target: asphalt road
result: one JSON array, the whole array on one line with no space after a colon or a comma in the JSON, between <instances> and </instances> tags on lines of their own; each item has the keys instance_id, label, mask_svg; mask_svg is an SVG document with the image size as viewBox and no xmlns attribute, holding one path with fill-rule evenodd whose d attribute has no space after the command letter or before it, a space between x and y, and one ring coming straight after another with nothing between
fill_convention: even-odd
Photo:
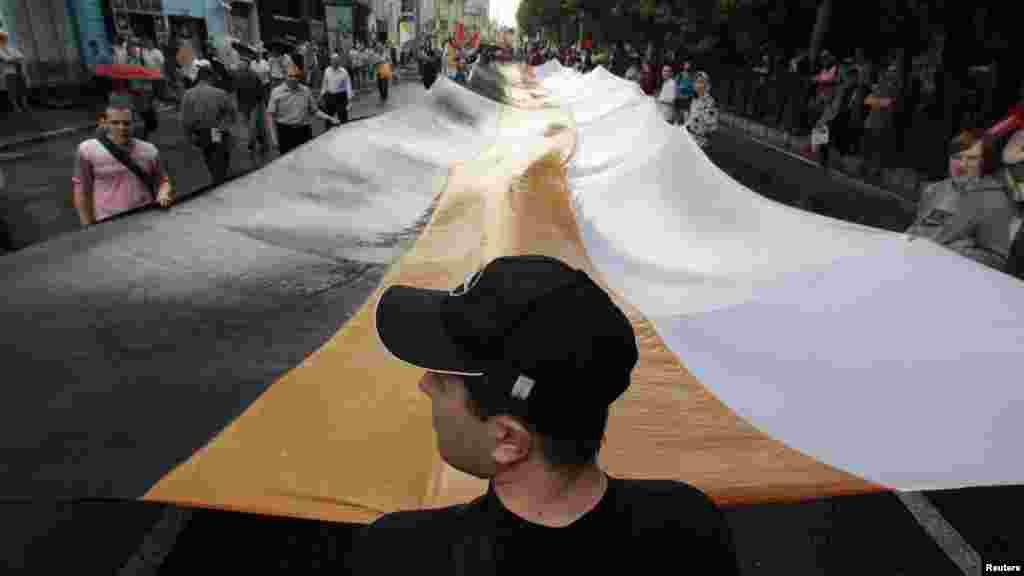
<instances>
[{"instance_id":1,"label":"asphalt road","mask_svg":"<svg viewBox=\"0 0 1024 576\"><path fill-rule=\"evenodd\" d=\"M0 245L7 243L14 250L78 229L79 221L72 203L71 184L75 151L79 143L93 136L87 132L59 137L5 151L0 158L0 170L4 174L5 185L0 187L0 236L6 236L6 242L0 237ZM160 114L160 128L149 138L158 148L179 195L187 196L208 186L211 181L199 150L187 143L176 111L165 111ZM376 91L361 93L353 103L350 118L357 119L404 107L425 93L419 81L409 80L393 86L387 104L382 104ZM231 174L238 174L253 169L279 156L276 151L264 159L254 157L247 151L248 129L240 123L235 132L241 141L232 156ZM318 119L314 123L314 135L321 135L327 128L326 123Z\"/></svg>"},{"instance_id":2,"label":"asphalt road","mask_svg":"<svg viewBox=\"0 0 1024 576\"><path fill-rule=\"evenodd\" d=\"M4 532L10 534L0 557L11 560L10 568L29 565L33 573L55 572L57 565L94 566L97 573L120 567L152 537L170 553L160 573L180 575L214 567L237 571L263 567L302 570L342 566L353 527L208 511L189 511L184 529L161 539L158 529L171 508L138 502L61 504L34 503L4 506ZM231 301L194 303L185 310L133 308L113 323L98 315L87 328L93 334L97 326L123 335L118 361L129 364L120 371L138 379L113 384L136 405L160 408L176 401L151 385L158 376L144 372L153 354L175 353L210 368L198 376L216 388L216 373L261 353L252 341L244 351L204 346L215 334L203 332L203 325L250 331L256 319L279 318L256 337L278 353L245 375L233 375L251 390L233 396L239 406L203 407L203 411L236 412L277 373L288 368L331 334L377 283L386 263L351 260L324 271L310 264L305 271L326 277L326 290L314 289L291 298L249 287L245 295L250 314L231 314ZM746 506L727 510L743 574L907 574L951 575L962 573L918 524L895 494L824 499L795 505ZM821 213L889 229L901 229L910 217L896 199L867 196L792 158L723 131L716 139L712 159L734 178L767 196L789 203L808 196ZM931 492L927 496L985 561L1022 562L1020 487ZM131 457L132 439L119 437L116 424L61 421L62 408L74 397L69 390L48 397L47 387L25 382L20 398L40 402L59 425L45 427L48 433L36 438L7 438L1 446L44 449L99 466L116 466L118 458ZM70 167L47 172L46 149L69 161L74 142L47 143L18 178L36 177L37 189L19 204L25 222L38 222L39 238L75 229L74 213L60 206L60 195L66 193ZM7 450L6 471L21 470L13 480L26 492L73 483L61 461L48 462L27 474L29 463ZM156 142L165 150L179 150L178 158L168 160L181 186L203 187L207 181L205 172L186 168L199 157L174 145L177 135L168 120ZM5 344L53 360L51 372L34 376L42 384L53 378L69 378L86 346L68 357L64 350L38 352L42 344L20 342L12 336ZM156 318L171 319L175 350L134 350L131 338L144 338ZM109 431L108 456L77 452L76 426ZM147 409L141 416L112 415L126 426L137 426L135 419L148 417L177 434L173 419ZM90 231L50 241L67 245L100 243L107 240ZM79 406L96 407L95 416L101 415L102 391L78 392ZM414 84L403 96L396 90L392 106L400 107L421 97L422 87ZM164 445L178 446L183 454L203 438L153 439ZM114 485L80 485L93 494L116 493ZM116 225L127 244L136 232L129 223ZM18 416L10 405L3 410L8 427ZM202 435L216 430L216 421L197 426ZM38 258L21 259L27 268L45 266ZM151 384L145 394L130 392L140 381ZM139 218L141 228L150 226L159 213ZM149 475L131 484L142 486L158 469L150 462ZM301 318L318 318L319 329L302 323ZM19 239L33 237L28 228L21 228ZM274 340L274 334L286 334L288 342ZM142 262L153 255L137 249ZM109 341L92 352L102 355ZM299 318L290 324L280 318L289 316ZM51 178L57 188L44 189ZM214 208L207 202L194 210ZM52 322L40 314L34 321ZM132 462L144 471L146 462Z\"/></svg>"}]
</instances>

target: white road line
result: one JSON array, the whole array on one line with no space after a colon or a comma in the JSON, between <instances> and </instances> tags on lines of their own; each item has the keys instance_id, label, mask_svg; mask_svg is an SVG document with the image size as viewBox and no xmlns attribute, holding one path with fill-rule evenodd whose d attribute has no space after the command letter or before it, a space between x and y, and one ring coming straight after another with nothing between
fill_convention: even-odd
<instances>
[{"instance_id":1,"label":"white road line","mask_svg":"<svg viewBox=\"0 0 1024 576\"><path fill-rule=\"evenodd\" d=\"M971 547L957 530L945 520L924 494L917 492L897 492L896 495L922 528L960 569L965 576L974 576L982 574L982 563L980 555Z\"/></svg>"},{"instance_id":2,"label":"white road line","mask_svg":"<svg viewBox=\"0 0 1024 576\"><path fill-rule=\"evenodd\" d=\"M121 568L118 573L119 576L129 576L156 575L160 567L173 549L177 538L187 525L193 515L191 510L171 505L168 505L162 517L146 535L142 543L138 549Z\"/></svg>"}]
</instances>

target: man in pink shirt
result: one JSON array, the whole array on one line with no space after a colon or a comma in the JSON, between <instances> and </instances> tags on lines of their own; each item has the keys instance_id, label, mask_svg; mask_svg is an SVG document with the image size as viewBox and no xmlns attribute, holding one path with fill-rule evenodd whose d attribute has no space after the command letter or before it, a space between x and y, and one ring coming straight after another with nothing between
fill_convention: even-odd
<instances>
[{"instance_id":1,"label":"man in pink shirt","mask_svg":"<svg viewBox=\"0 0 1024 576\"><path fill-rule=\"evenodd\" d=\"M107 219L120 213L151 204L155 201L165 208L172 204L175 195L168 177L161 165L157 148L148 142L132 138L130 134L133 120L132 108L127 104L112 102L107 108L105 121L106 135L83 142L78 148L73 179L74 202L83 226L88 226ZM132 162L149 181L145 181L115 155L112 150Z\"/></svg>"}]
</instances>

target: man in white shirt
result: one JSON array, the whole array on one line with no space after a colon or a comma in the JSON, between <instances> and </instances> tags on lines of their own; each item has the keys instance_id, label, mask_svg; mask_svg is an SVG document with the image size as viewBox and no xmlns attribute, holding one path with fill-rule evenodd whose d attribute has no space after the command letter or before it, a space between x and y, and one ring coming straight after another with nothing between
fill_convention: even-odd
<instances>
[{"instance_id":1,"label":"man in white shirt","mask_svg":"<svg viewBox=\"0 0 1024 576\"><path fill-rule=\"evenodd\" d=\"M354 98L351 79L349 73L341 64L341 56L336 53L331 56L330 66L325 70L321 92L321 98L323 102L323 109L329 116L337 116L342 124L348 123L348 112Z\"/></svg>"},{"instance_id":2,"label":"man in white shirt","mask_svg":"<svg viewBox=\"0 0 1024 576\"><path fill-rule=\"evenodd\" d=\"M270 71L270 65L266 57L264 50L260 50L259 54L251 61L250 68L256 75L264 86L269 86L271 80Z\"/></svg>"},{"instance_id":3,"label":"man in white shirt","mask_svg":"<svg viewBox=\"0 0 1024 576\"><path fill-rule=\"evenodd\" d=\"M287 77L289 68L294 65L293 61L289 55L280 51L280 49L273 49L269 63L271 83L272 88L276 87L283 83Z\"/></svg>"},{"instance_id":4,"label":"man in white shirt","mask_svg":"<svg viewBox=\"0 0 1024 576\"><path fill-rule=\"evenodd\" d=\"M151 38L147 37L144 42L144 48L142 52L143 65L147 68L158 70L163 73L165 63L165 59L164 55L160 49L156 47L155 41ZM166 100L167 94L166 80L164 79L156 82L154 86L157 98L158 97Z\"/></svg>"},{"instance_id":5,"label":"man in white shirt","mask_svg":"<svg viewBox=\"0 0 1024 576\"><path fill-rule=\"evenodd\" d=\"M672 76L672 68L667 65L663 66L662 73L663 84L657 100L659 110L666 121L670 124L675 124L675 102L677 95L677 85Z\"/></svg>"}]
</instances>

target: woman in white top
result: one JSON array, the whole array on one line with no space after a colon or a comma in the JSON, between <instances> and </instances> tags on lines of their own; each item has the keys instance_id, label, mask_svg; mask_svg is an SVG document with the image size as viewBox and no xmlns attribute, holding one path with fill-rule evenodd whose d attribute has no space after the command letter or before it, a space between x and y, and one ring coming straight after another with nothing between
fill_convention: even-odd
<instances>
[{"instance_id":1,"label":"woman in white top","mask_svg":"<svg viewBox=\"0 0 1024 576\"><path fill-rule=\"evenodd\" d=\"M662 70L662 77L663 81L660 93L657 98L658 108L662 115L669 124L675 124L675 100L677 96L677 86L675 81L672 76L672 67L665 65Z\"/></svg>"},{"instance_id":2,"label":"woman in white top","mask_svg":"<svg viewBox=\"0 0 1024 576\"><path fill-rule=\"evenodd\" d=\"M23 87L22 83L25 74L24 67L25 57L20 51L9 44L8 34L0 29L0 78L3 78L11 105L15 112L27 112L29 108L26 91Z\"/></svg>"}]
</instances>

